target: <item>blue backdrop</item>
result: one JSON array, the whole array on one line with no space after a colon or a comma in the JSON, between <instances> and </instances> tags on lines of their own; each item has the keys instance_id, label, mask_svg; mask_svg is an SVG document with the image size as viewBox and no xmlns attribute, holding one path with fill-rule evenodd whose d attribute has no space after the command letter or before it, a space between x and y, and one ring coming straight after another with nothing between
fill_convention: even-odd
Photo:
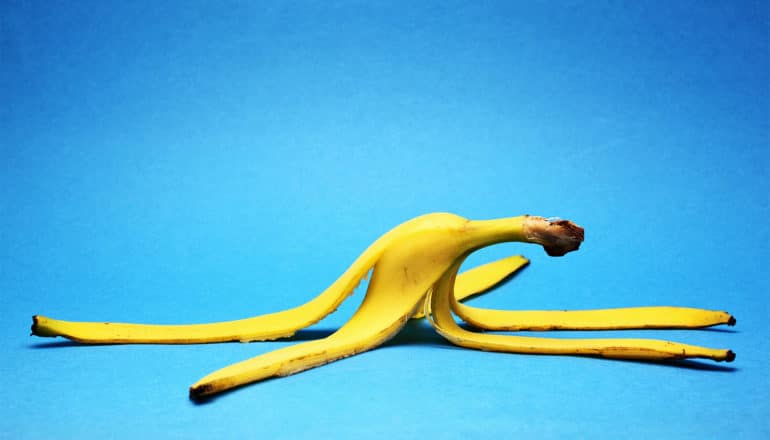
<instances>
[{"instance_id":1,"label":"blue backdrop","mask_svg":"<svg viewBox=\"0 0 770 440\"><path fill-rule=\"evenodd\" d=\"M334 2L1 2L0 7L0 342L4 400L0 413L0 438L231 438L481 438L598 438L609 433L627 438L770 437L768 226L770 207L770 8L767 2ZM450 211L476 220L528 213L569 218L586 227L586 242L578 253L551 260L537 247L502 245L473 256L471 264L518 252L531 256L533 264L507 285L472 302L478 306L513 309L677 305L730 310L738 319L737 327L711 330L606 332L600 335L661 338L734 350L738 358L732 365L697 362L678 366L559 356L524 356L457 349L417 322L386 347L300 374L247 387L200 406L187 400L188 385L215 369L297 341L186 346L81 346L28 336L31 314L67 319L170 323L227 320L288 308L310 299L334 280L372 240L400 222L431 211ZM324 336L347 320L364 294L361 288L334 314L297 339Z\"/></svg>"}]
</instances>

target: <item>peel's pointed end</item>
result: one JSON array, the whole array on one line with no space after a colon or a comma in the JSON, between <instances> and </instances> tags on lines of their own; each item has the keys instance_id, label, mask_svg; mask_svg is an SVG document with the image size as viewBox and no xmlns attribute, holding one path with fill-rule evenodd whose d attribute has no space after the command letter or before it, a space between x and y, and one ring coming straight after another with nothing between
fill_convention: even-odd
<instances>
[{"instance_id":1,"label":"peel's pointed end","mask_svg":"<svg viewBox=\"0 0 770 440\"><path fill-rule=\"evenodd\" d=\"M32 320L31 332L30 336L47 337L53 338L59 336L69 337L62 334L56 326L57 321L40 315L33 315Z\"/></svg>"},{"instance_id":2,"label":"peel's pointed end","mask_svg":"<svg viewBox=\"0 0 770 440\"><path fill-rule=\"evenodd\" d=\"M38 323L38 317L37 315L33 315L32 318L33 322L31 328L31 336L36 334Z\"/></svg>"},{"instance_id":3,"label":"peel's pointed end","mask_svg":"<svg viewBox=\"0 0 770 440\"><path fill-rule=\"evenodd\" d=\"M195 401L201 401L206 399L211 394L214 392L214 387L210 384L201 384L203 385L191 386L189 390L189 399Z\"/></svg>"},{"instance_id":4,"label":"peel's pointed end","mask_svg":"<svg viewBox=\"0 0 770 440\"><path fill-rule=\"evenodd\" d=\"M549 256L562 256L572 251L579 249L580 245L584 240L584 229L576 224L568 220L554 219L548 219L541 217L530 217L526 223L528 238L542 245Z\"/></svg>"},{"instance_id":5,"label":"peel's pointed end","mask_svg":"<svg viewBox=\"0 0 770 440\"><path fill-rule=\"evenodd\" d=\"M727 362L732 362L735 360L736 356L736 355L732 350L728 350L727 353L725 360Z\"/></svg>"},{"instance_id":6,"label":"peel's pointed end","mask_svg":"<svg viewBox=\"0 0 770 440\"><path fill-rule=\"evenodd\" d=\"M38 315L34 315L32 318L33 323L32 323L30 336L50 337L54 337L55 335L48 334L41 329L41 318L44 319Z\"/></svg>"},{"instance_id":7,"label":"peel's pointed end","mask_svg":"<svg viewBox=\"0 0 770 440\"><path fill-rule=\"evenodd\" d=\"M731 315L727 323L728 326L735 326L737 321L736 321L735 317L734 317ZM733 356L734 358L734 355Z\"/></svg>"}]
</instances>

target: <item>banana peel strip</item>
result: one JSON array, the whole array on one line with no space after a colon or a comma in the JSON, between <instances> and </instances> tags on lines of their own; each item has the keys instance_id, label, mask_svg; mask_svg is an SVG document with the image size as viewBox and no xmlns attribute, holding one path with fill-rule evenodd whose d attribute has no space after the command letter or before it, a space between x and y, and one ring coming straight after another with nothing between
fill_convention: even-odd
<instances>
[{"instance_id":1,"label":"banana peel strip","mask_svg":"<svg viewBox=\"0 0 770 440\"><path fill-rule=\"evenodd\" d=\"M656 360L664 360L694 358L703 358L719 361L733 361L736 355L729 349L715 349L660 340L615 338L609 339L568 339L533 337L478 333L466 330L459 326L452 315L452 311L457 312L459 304L454 297L453 288L460 262L454 265L442 276L428 295L425 305L425 314L436 331L454 344L463 347L489 351L529 354L586 355L623 359ZM607 322L599 322L594 328L618 328L612 326L616 319L614 315L622 316L631 309L607 309L599 311L576 312L576 321L570 322L570 312L554 312L568 323L560 328L579 330L583 329L580 325L585 316L594 316ZM496 314L494 310L475 309L473 312L475 320L474 324L484 328L496 327L484 323L488 313L493 320L502 316L507 319L516 315ZM643 308L639 313L632 313L632 317L648 316L651 311L657 308ZM645 328L645 324L632 322L631 326L626 325L619 328ZM685 309L682 314L689 317L696 309ZM531 325L510 325L511 328L526 329ZM707 315L724 313L702 310ZM725 322L719 321L712 325L734 321L730 316ZM547 317L549 312L524 312L536 314L545 313ZM536 324L535 328L541 330L543 326ZM663 308L667 311L675 308Z\"/></svg>"},{"instance_id":2,"label":"banana peel strip","mask_svg":"<svg viewBox=\"0 0 770 440\"><path fill-rule=\"evenodd\" d=\"M299 330L309 327L336 310L343 301L348 298L365 277L381 254L376 243L360 256L340 278L326 290L309 302L291 309L244 319L204 324L165 325L99 322L79 322L59 320L37 315L33 317L32 333L38 336L48 337L61 336L80 343L101 344L193 344L227 342L231 341L250 342L290 338ZM456 294L459 301L485 293L528 264L529 260L519 255L514 255L467 270L457 277ZM423 318L423 306L412 318Z\"/></svg>"}]
</instances>

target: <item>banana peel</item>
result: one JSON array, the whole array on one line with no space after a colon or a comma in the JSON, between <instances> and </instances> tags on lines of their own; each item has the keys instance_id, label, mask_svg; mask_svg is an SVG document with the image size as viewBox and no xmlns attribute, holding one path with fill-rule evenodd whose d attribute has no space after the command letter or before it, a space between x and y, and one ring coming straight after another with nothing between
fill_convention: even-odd
<instances>
[{"instance_id":1,"label":"banana peel","mask_svg":"<svg viewBox=\"0 0 770 440\"><path fill-rule=\"evenodd\" d=\"M190 387L190 398L198 399L271 377L286 376L375 348L395 336L408 320L425 316L437 332L456 345L474 349L518 353L598 356L610 358L652 360L703 358L719 361L733 361L736 355L728 349L714 349L666 341L643 339L563 339L482 333L464 329L457 324L454 315L481 330L508 331L531 330L598 330L644 328L699 328L722 324L735 325L735 319L726 312L677 307L645 307L574 311L514 311L482 309L462 304L463 300L491 289L529 263L523 256L512 256L459 273L460 266L469 254L484 247L503 242L520 242L540 244L550 256L561 256L578 249L584 238L584 229L570 221L526 215L499 219L474 221L449 213L434 213L412 219L389 231L369 246L337 280L317 297L295 308L245 319L207 324L166 325L64 321L37 315L33 317L32 334L45 337L61 336L85 344L126 343L180 344L271 340L290 337L298 330L314 324L336 309L371 271L371 277L363 302L348 322L327 337L286 347L225 367L202 378Z\"/></svg>"}]
</instances>

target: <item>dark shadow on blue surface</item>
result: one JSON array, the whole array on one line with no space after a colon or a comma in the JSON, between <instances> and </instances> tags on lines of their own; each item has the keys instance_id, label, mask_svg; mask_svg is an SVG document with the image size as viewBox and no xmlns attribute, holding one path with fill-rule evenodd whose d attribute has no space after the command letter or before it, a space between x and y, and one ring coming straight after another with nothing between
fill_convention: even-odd
<instances>
[{"instance_id":1,"label":"dark shadow on blue surface","mask_svg":"<svg viewBox=\"0 0 770 440\"><path fill-rule=\"evenodd\" d=\"M283 342L301 342L315 340L324 338L329 336L338 330L335 328L327 329L329 328L315 328L311 329L305 329L297 331L293 336L285 338L281 338L274 341ZM257 344L260 341L256 341Z\"/></svg>"},{"instance_id":2,"label":"dark shadow on blue surface","mask_svg":"<svg viewBox=\"0 0 770 440\"><path fill-rule=\"evenodd\" d=\"M598 357L593 357L598 360L605 361L642 364L653 366L658 366L671 367L692 370L720 372L736 372L741 370L735 367L719 364L706 360L702 361L690 359L678 360L657 361L651 360L617 359Z\"/></svg>"},{"instance_id":3,"label":"dark shadow on blue surface","mask_svg":"<svg viewBox=\"0 0 770 440\"><path fill-rule=\"evenodd\" d=\"M90 343L81 343L64 339L66 340L58 340L47 342L42 342L30 344L27 345L27 348L38 349L64 348L69 347L90 347L97 346L118 345L122 344L116 344L102 343L98 344Z\"/></svg>"},{"instance_id":4,"label":"dark shadow on blue surface","mask_svg":"<svg viewBox=\"0 0 770 440\"><path fill-rule=\"evenodd\" d=\"M413 319L408 321L401 331L392 339L382 346L411 345L434 345L453 346L436 332L426 321L422 320ZM315 328L313 329L307 329L298 331L294 336L276 340L283 342L299 342L310 341L324 338L333 334L338 329Z\"/></svg>"},{"instance_id":5,"label":"dark shadow on blue surface","mask_svg":"<svg viewBox=\"0 0 770 440\"><path fill-rule=\"evenodd\" d=\"M687 330L703 331L708 332L729 333L740 333L740 331L729 328L717 327L708 327L710 328L693 329L689 329Z\"/></svg>"},{"instance_id":6,"label":"dark shadow on blue surface","mask_svg":"<svg viewBox=\"0 0 770 440\"><path fill-rule=\"evenodd\" d=\"M398 334L389 341L382 345L384 347L406 345L423 345L449 347L456 347L439 335L425 320L410 320Z\"/></svg>"}]
</instances>

